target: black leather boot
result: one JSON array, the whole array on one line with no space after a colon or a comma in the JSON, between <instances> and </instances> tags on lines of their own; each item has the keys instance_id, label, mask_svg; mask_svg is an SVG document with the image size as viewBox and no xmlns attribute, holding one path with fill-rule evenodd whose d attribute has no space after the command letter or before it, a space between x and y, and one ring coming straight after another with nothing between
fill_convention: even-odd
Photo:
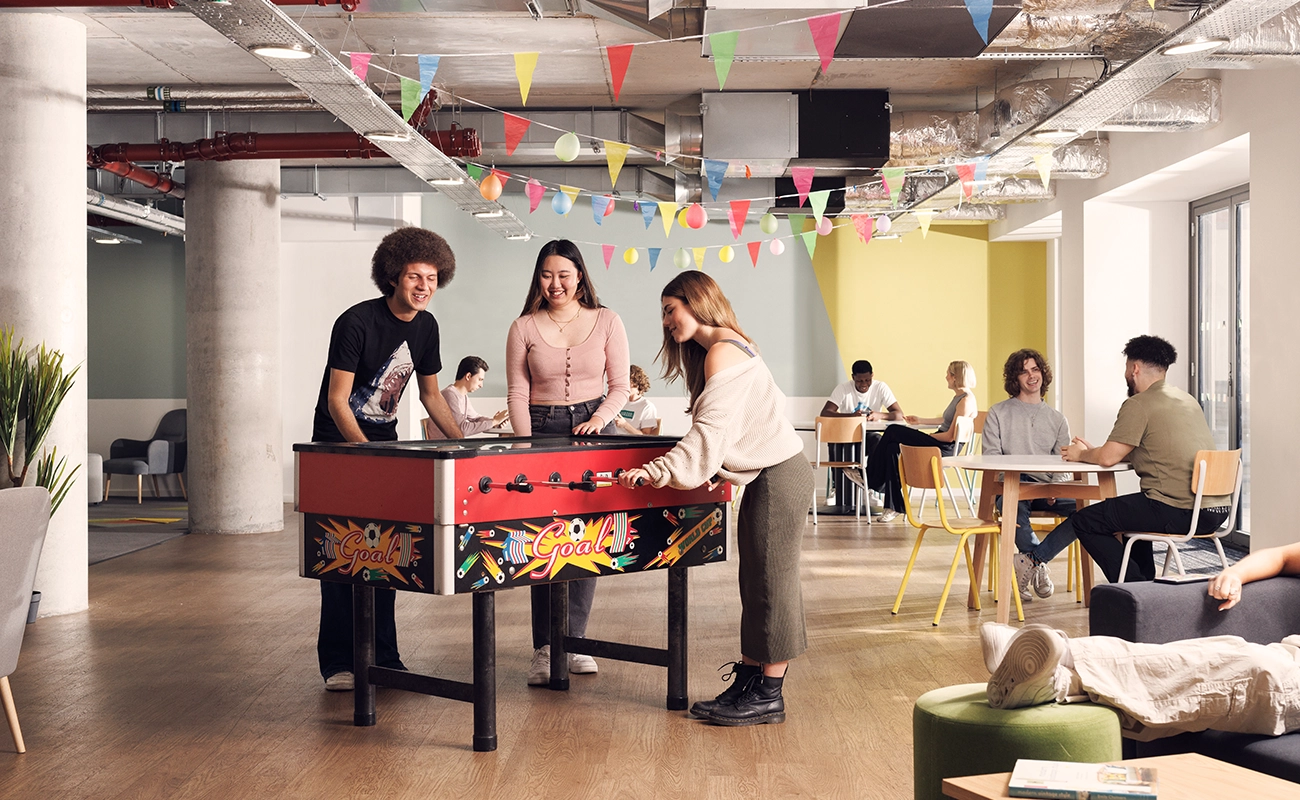
<instances>
[{"instance_id":1,"label":"black leather boot","mask_svg":"<svg viewBox=\"0 0 1300 800\"><path fill-rule=\"evenodd\" d=\"M718 706L708 720L712 724L723 726L743 726L781 723L785 721L785 716L782 692L783 677L773 677L765 676L760 673L750 679L745 688L732 705Z\"/></svg>"},{"instance_id":2,"label":"black leather boot","mask_svg":"<svg viewBox=\"0 0 1300 800\"><path fill-rule=\"evenodd\" d=\"M711 718L719 706L732 705L742 693L750 680L761 673L761 668L757 665L752 665L741 662L732 662L723 665L720 669L730 666L732 671L722 676L723 682L731 680L731 685L713 700L698 701L692 705L690 712L693 716L701 718Z\"/></svg>"}]
</instances>

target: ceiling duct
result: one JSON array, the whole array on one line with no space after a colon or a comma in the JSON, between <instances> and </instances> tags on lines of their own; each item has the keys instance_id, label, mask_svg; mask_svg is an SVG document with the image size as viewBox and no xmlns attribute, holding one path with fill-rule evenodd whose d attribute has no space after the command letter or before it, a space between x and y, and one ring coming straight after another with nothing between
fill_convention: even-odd
<instances>
[{"instance_id":1,"label":"ceiling duct","mask_svg":"<svg viewBox=\"0 0 1300 800\"><path fill-rule=\"evenodd\" d=\"M1054 164L1051 170L1051 179L1094 179L1103 177L1109 172L1109 140L1100 138L1090 138L1075 141L1057 148L1054 152ZM1021 175L1031 175L1037 179L1037 169L1032 169Z\"/></svg>"},{"instance_id":2,"label":"ceiling duct","mask_svg":"<svg viewBox=\"0 0 1300 800\"><path fill-rule=\"evenodd\" d=\"M702 153L704 157L732 162L725 177L746 177L745 168L749 167L749 177L772 178L784 176L791 159L799 156L800 136L800 106L798 94L782 92L705 92L702 97Z\"/></svg>"},{"instance_id":3,"label":"ceiling duct","mask_svg":"<svg viewBox=\"0 0 1300 800\"><path fill-rule=\"evenodd\" d=\"M1206 56L1206 66L1222 68L1237 65L1248 65L1252 62L1276 59L1295 59L1300 57L1300 5L1296 5L1261 25L1258 29L1244 33L1232 39L1225 47Z\"/></svg>"},{"instance_id":4,"label":"ceiling duct","mask_svg":"<svg viewBox=\"0 0 1300 800\"><path fill-rule=\"evenodd\" d=\"M665 123L664 127L666 163L675 164L677 169L674 194L675 202L682 203L700 202L702 198L702 180L698 173L703 153L703 114L674 112L670 107L665 113ZM689 157L676 162L674 154L678 154Z\"/></svg>"},{"instance_id":5,"label":"ceiling duct","mask_svg":"<svg viewBox=\"0 0 1300 800\"><path fill-rule=\"evenodd\" d=\"M935 215L933 220L937 222L952 222L956 221L979 222L992 222L1006 219L1006 210L1004 206L978 203L965 203L947 209Z\"/></svg>"},{"instance_id":6,"label":"ceiling duct","mask_svg":"<svg viewBox=\"0 0 1300 800\"><path fill-rule=\"evenodd\" d=\"M890 166L912 166L936 163L947 158L960 158L979 149L979 116L977 112L941 112L908 111L890 113Z\"/></svg>"},{"instance_id":7,"label":"ceiling duct","mask_svg":"<svg viewBox=\"0 0 1300 800\"><path fill-rule=\"evenodd\" d=\"M184 218L148 206L119 199L87 188L87 208L90 212L122 221L128 222L167 234L184 236L185 232L185 222Z\"/></svg>"},{"instance_id":8,"label":"ceiling duct","mask_svg":"<svg viewBox=\"0 0 1300 800\"><path fill-rule=\"evenodd\" d=\"M1097 128L1104 131L1188 131L1205 129L1217 124L1220 118L1220 83L1218 79L1175 79L1157 88Z\"/></svg>"},{"instance_id":9,"label":"ceiling duct","mask_svg":"<svg viewBox=\"0 0 1300 800\"><path fill-rule=\"evenodd\" d=\"M1017 203L1028 203L1053 200L1055 196L1054 184L1050 182L1045 186L1037 176L1030 178L1009 177L998 181L979 192L980 203L1004 204Z\"/></svg>"},{"instance_id":10,"label":"ceiling duct","mask_svg":"<svg viewBox=\"0 0 1300 800\"><path fill-rule=\"evenodd\" d=\"M1131 0L1022 0L1022 10L1024 14L1048 17L1069 17L1087 15L1113 15L1120 14L1131 4Z\"/></svg>"},{"instance_id":11,"label":"ceiling duct","mask_svg":"<svg viewBox=\"0 0 1300 800\"><path fill-rule=\"evenodd\" d=\"M994 48L1009 47L1041 51L1086 49L1110 21L1110 17L1094 16L1060 16L1048 17L1022 13L1016 17L989 46Z\"/></svg>"},{"instance_id":12,"label":"ceiling duct","mask_svg":"<svg viewBox=\"0 0 1300 800\"><path fill-rule=\"evenodd\" d=\"M179 5L244 49L272 43L301 47L312 54L308 59L287 60L256 56L263 62L359 134L406 135L399 140L370 140L425 182L440 179L464 180L460 165L434 147L341 62L282 11L266 0L230 0L220 3L203 0L177 0ZM484 198L471 181L438 188L463 211L474 214L481 224L504 237L527 239L533 234L508 208Z\"/></svg>"},{"instance_id":13,"label":"ceiling duct","mask_svg":"<svg viewBox=\"0 0 1300 800\"><path fill-rule=\"evenodd\" d=\"M882 181L877 180L848 187L845 191L844 211L854 213L870 211L888 210L898 207L905 208L914 204L921 198L928 197L942 190L947 183L947 176L940 173L934 174L909 174L905 181L897 204L892 201Z\"/></svg>"}]
</instances>

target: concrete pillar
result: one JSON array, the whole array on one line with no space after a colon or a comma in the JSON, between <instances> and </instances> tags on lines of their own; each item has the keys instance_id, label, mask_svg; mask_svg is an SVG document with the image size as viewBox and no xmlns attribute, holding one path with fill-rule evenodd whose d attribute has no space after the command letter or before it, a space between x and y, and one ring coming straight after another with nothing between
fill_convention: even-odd
<instances>
[{"instance_id":1,"label":"concrete pillar","mask_svg":"<svg viewBox=\"0 0 1300 800\"><path fill-rule=\"evenodd\" d=\"M74 385L59 410L47 443L80 469L74 485L51 520L35 586L43 594L41 616L77 612L87 608L87 501L84 471L87 453L87 316L85 175L86 115L85 105L86 31L83 25L58 15L6 14L0 29L0 75L4 75L5 100L0 103L0 140L5 142L6 156L0 164L0 218L6 221L0 256L0 325L13 326L28 346L43 343L64 353L66 367L81 366ZM27 482L34 483L34 466Z\"/></svg>"},{"instance_id":2,"label":"concrete pillar","mask_svg":"<svg viewBox=\"0 0 1300 800\"><path fill-rule=\"evenodd\" d=\"M256 533L283 529L281 476L282 446L280 340L280 166L277 160L187 163L186 236L187 376L189 508L192 533Z\"/></svg>"}]
</instances>

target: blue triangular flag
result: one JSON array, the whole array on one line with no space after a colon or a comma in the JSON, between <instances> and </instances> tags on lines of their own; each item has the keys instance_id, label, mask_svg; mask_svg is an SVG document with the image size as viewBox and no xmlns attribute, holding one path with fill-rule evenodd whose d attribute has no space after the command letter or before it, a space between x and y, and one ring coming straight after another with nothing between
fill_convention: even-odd
<instances>
[{"instance_id":1,"label":"blue triangular flag","mask_svg":"<svg viewBox=\"0 0 1300 800\"><path fill-rule=\"evenodd\" d=\"M990 18L994 0L964 0L967 9L972 19L973 23L983 42L987 45L989 40L988 31Z\"/></svg>"},{"instance_id":2,"label":"blue triangular flag","mask_svg":"<svg viewBox=\"0 0 1300 800\"><path fill-rule=\"evenodd\" d=\"M724 160L708 159L704 159L704 168L708 186L714 201L717 200L719 191L724 177L730 163Z\"/></svg>"},{"instance_id":3,"label":"blue triangular flag","mask_svg":"<svg viewBox=\"0 0 1300 800\"><path fill-rule=\"evenodd\" d=\"M656 203L647 202L645 203L640 203L640 208L646 229L649 229L654 219L657 207Z\"/></svg>"},{"instance_id":4,"label":"blue triangular flag","mask_svg":"<svg viewBox=\"0 0 1300 800\"><path fill-rule=\"evenodd\" d=\"M440 56L436 55L417 55L419 70L421 87L419 96L422 101L424 97L430 90L432 82L439 65Z\"/></svg>"},{"instance_id":5,"label":"blue triangular flag","mask_svg":"<svg viewBox=\"0 0 1300 800\"><path fill-rule=\"evenodd\" d=\"M656 248L647 248L649 256L651 272L657 265L657 260L661 251L661 248L654 247Z\"/></svg>"},{"instance_id":6,"label":"blue triangular flag","mask_svg":"<svg viewBox=\"0 0 1300 800\"><path fill-rule=\"evenodd\" d=\"M978 183L983 183L986 179L989 163L989 156L983 156L976 159L975 163L974 180Z\"/></svg>"},{"instance_id":7,"label":"blue triangular flag","mask_svg":"<svg viewBox=\"0 0 1300 800\"><path fill-rule=\"evenodd\" d=\"M592 202L593 214L596 224L601 225L607 208L610 202L610 198L602 195L592 195Z\"/></svg>"}]
</instances>

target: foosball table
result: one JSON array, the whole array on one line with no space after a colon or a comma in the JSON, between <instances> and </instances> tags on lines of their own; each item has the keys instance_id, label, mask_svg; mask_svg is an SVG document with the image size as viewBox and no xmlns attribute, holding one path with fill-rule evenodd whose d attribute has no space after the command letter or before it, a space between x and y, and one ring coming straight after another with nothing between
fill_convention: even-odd
<instances>
[{"instance_id":1,"label":"foosball table","mask_svg":"<svg viewBox=\"0 0 1300 800\"><path fill-rule=\"evenodd\" d=\"M355 725L375 725L375 686L382 686L474 703L473 750L496 750L495 647L494 592L525 586L545 585L550 591L551 689L568 690L568 652L667 667L667 709L687 709L687 567L726 560L731 486L725 483L686 491L646 486L629 489L618 484L618 475L667 452L678 441L671 437L624 436L550 437L295 445L296 510L301 512L300 576L353 584ZM375 587L440 595L472 593L473 676L466 682L375 666L374 595ZM567 580L667 569L667 647L657 648L568 636Z\"/></svg>"}]
</instances>

